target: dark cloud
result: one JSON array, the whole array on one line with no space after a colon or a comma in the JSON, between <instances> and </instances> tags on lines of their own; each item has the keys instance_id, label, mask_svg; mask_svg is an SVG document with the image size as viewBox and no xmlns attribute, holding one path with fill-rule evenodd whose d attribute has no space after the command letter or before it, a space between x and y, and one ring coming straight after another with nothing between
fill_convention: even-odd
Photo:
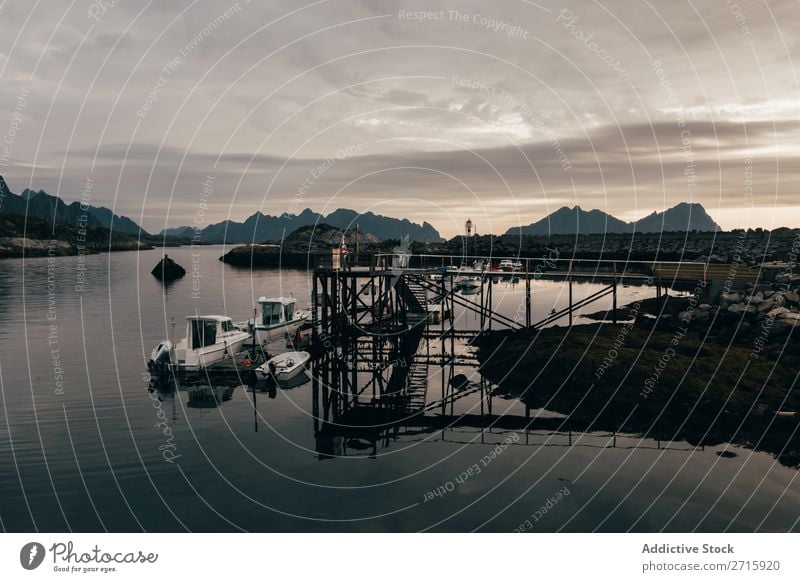
<instances>
[{"instance_id":1,"label":"dark cloud","mask_svg":"<svg viewBox=\"0 0 800 582\"><path fill-rule=\"evenodd\" d=\"M495 231L534 220L565 203L601 208L629 219L689 198L703 203L727 228L762 219L775 207L781 220L800 222L796 199L799 150L794 144L800 118L796 58L800 12L792 1L720 3L645 3L633 10L628 1L551 3L458 1L381 2L348 0L301 5L293 2L214 2L207 0L144 4L122 1L92 19L88 0L69 6L51 0L32 7L6 2L0 12L0 141L14 118L14 102L21 89L30 90L29 106L0 169L16 190L31 184L76 199L89 175L95 180L96 201L143 220L150 230L193 220L203 180L213 174L217 188L209 221L243 217L258 209L272 214L308 205L316 210L347 207L430 221L450 235L459 230L465 213ZM407 16L416 10L437 13L427 21ZM688 145L677 119L687 122Z\"/></svg>"}]
</instances>

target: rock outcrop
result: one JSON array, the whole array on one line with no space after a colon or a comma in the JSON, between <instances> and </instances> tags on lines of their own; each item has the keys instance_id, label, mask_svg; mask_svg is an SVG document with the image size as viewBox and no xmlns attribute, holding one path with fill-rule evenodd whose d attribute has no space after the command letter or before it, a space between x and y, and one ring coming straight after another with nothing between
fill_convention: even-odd
<instances>
[{"instance_id":1,"label":"rock outcrop","mask_svg":"<svg viewBox=\"0 0 800 582\"><path fill-rule=\"evenodd\" d=\"M166 254L163 259L157 264L151 272L152 275L161 281L168 283L183 277L186 273L185 269Z\"/></svg>"}]
</instances>

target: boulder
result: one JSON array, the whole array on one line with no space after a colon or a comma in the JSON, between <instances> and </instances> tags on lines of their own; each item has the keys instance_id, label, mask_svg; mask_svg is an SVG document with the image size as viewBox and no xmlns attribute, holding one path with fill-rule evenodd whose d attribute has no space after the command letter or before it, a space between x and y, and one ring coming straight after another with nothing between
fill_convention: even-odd
<instances>
[{"instance_id":1,"label":"boulder","mask_svg":"<svg viewBox=\"0 0 800 582\"><path fill-rule=\"evenodd\" d=\"M728 303L739 303L742 298L741 294L733 292L724 292L720 294L720 301Z\"/></svg>"},{"instance_id":2,"label":"boulder","mask_svg":"<svg viewBox=\"0 0 800 582\"><path fill-rule=\"evenodd\" d=\"M732 313L756 313L756 308L754 305L744 304L734 304L729 307L728 311Z\"/></svg>"},{"instance_id":3,"label":"boulder","mask_svg":"<svg viewBox=\"0 0 800 582\"><path fill-rule=\"evenodd\" d=\"M183 277L186 273L184 268L166 255L165 255L163 259L157 264L151 272L151 274L159 280L165 282L170 282Z\"/></svg>"},{"instance_id":4,"label":"boulder","mask_svg":"<svg viewBox=\"0 0 800 582\"><path fill-rule=\"evenodd\" d=\"M764 301L757 306L757 310L761 313L767 312L771 311L774 307L774 302L770 301Z\"/></svg>"},{"instance_id":5,"label":"boulder","mask_svg":"<svg viewBox=\"0 0 800 582\"><path fill-rule=\"evenodd\" d=\"M775 307L774 309L770 310L767 314L768 317L773 318L777 317L784 313L789 312L788 308L782 307Z\"/></svg>"}]
</instances>

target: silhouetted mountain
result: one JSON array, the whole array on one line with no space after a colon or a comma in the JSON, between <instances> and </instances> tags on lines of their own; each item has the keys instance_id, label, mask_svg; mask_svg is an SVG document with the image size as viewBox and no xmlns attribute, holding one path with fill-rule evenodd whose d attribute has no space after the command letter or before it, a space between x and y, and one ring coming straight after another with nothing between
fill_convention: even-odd
<instances>
[{"instance_id":1,"label":"silhouetted mountain","mask_svg":"<svg viewBox=\"0 0 800 582\"><path fill-rule=\"evenodd\" d=\"M172 236L178 238L186 239L190 239L194 236L196 231L193 227L187 226L183 226L174 228L164 229L160 232L158 236Z\"/></svg>"},{"instance_id":2,"label":"silhouetted mountain","mask_svg":"<svg viewBox=\"0 0 800 582\"><path fill-rule=\"evenodd\" d=\"M655 212L648 216L634 222L628 223L599 210L586 211L577 206L572 208L563 207L540 220L529 225L508 229L506 235L537 235L542 236L557 235L643 232L717 231L722 230L707 213L700 203L681 203L663 212Z\"/></svg>"},{"instance_id":3,"label":"silhouetted mountain","mask_svg":"<svg viewBox=\"0 0 800 582\"><path fill-rule=\"evenodd\" d=\"M572 208L563 207L540 220L530 225L509 229L506 234L513 235L549 235L572 234L619 233L631 232L631 225L599 210L584 211L579 205Z\"/></svg>"},{"instance_id":4,"label":"silhouetted mountain","mask_svg":"<svg viewBox=\"0 0 800 582\"><path fill-rule=\"evenodd\" d=\"M114 214L110 209L103 207L96 207L89 205L82 205L78 201L67 204L59 197L50 195L42 190L36 191L25 189L19 196L11 192L2 176L0 176L0 212L24 215L49 221L59 225L64 225L92 229L103 228L123 234L148 236L134 221L127 217Z\"/></svg>"},{"instance_id":5,"label":"silhouetted mountain","mask_svg":"<svg viewBox=\"0 0 800 582\"><path fill-rule=\"evenodd\" d=\"M207 226L201 231L197 240L206 243L248 243L281 240L291 233L302 227L322 223L347 231L354 230L357 223L361 232L373 235L381 239L398 239L408 235L411 240L422 242L438 242L443 240L436 229L425 221L421 226L406 219L399 219L378 215L371 212L361 213L348 209L339 209L325 216L306 208L299 215L285 213L279 216L266 215L260 212L254 213L242 223L228 220ZM195 237L195 231L190 227L179 227L162 230L161 234L185 237Z\"/></svg>"},{"instance_id":6,"label":"silhouetted mountain","mask_svg":"<svg viewBox=\"0 0 800 582\"><path fill-rule=\"evenodd\" d=\"M684 231L718 231L722 230L708 214L702 205L698 203L684 203L679 204L674 207L659 213L655 212L633 223L636 232L661 232Z\"/></svg>"}]
</instances>

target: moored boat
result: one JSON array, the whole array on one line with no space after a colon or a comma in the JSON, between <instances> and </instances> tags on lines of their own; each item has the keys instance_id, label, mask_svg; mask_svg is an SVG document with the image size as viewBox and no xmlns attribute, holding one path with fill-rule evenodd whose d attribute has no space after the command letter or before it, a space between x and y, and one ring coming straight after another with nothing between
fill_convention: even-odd
<instances>
[{"instance_id":1,"label":"moored boat","mask_svg":"<svg viewBox=\"0 0 800 582\"><path fill-rule=\"evenodd\" d=\"M271 298L261 297L258 301L261 312L255 323L251 320L236 325L244 330L253 330L256 342L261 344L269 342L292 333L310 318L311 314L310 310L302 310L296 309L296 300L292 297L277 297Z\"/></svg>"},{"instance_id":2,"label":"moored boat","mask_svg":"<svg viewBox=\"0 0 800 582\"><path fill-rule=\"evenodd\" d=\"M230 317L215 315L205 316L187 316L186 321L186 337L173 346L170 341L163 341L154 348L149 365L151 372L171 367L186 371L196 371L236 355L251 335L235 327Z\"/></svg>"},{"instance_id":3,"label":"moored boat","mask_svg":"<svg viewBox=\"0 0 800 582\"><path fill-rule=\"evenodd\" d=\"M260 377L267 378L271 377L280 382L285 382L289 381L303 373L306 365L310 359L310 353L303 351L291 351L276 356L270 359L256 370Z\"/></svg>"}]
</instances>

